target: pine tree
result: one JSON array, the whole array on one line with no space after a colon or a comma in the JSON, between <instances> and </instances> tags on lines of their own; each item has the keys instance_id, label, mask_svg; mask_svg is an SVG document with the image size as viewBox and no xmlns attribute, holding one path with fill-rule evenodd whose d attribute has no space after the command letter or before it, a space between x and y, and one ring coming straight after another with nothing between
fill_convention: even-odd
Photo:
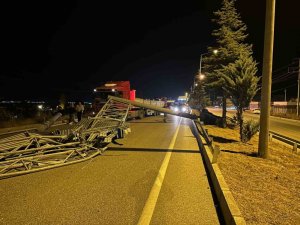
<instances>
[{"instance_id":1,"label":"pine tree","mask_svg":"<svg viewBox=\"0 0 300 225\"><path fill-rule=\"evenodd\" d=\"M227 94L231 96L231 99L234 105L237 109L237 119L239 123L240 127L240 140L243 142L247 142L251 138L243 130L244 126L243 113L244 108L248 107L253 98L257 92L258 88L258 84L259 78L255 76L257 72L257 63L253 60L252 56L247 53L245 54L241 54L239 58L235 62L230 64L223 68L223 73L219 75L223 78L224 84L224 89Z\"/></svg>"},{"instance_id":2,"label":"pine tree","mask_svg":"<svg viewBox=\"0 0 300 225\"><path fill-rule=\"evenodd\" d=\"M206 107L209 103L209 99L206 94L203 82L198 82L196 87L194 89L190 96L189 101L189 105L193 108L198 108L200 111Z\"/></svg>"},{"instance_id":3,"label":"pine tree","mask_svg":"<svg viewBox=\"0 0 300 225\"><path fill-rule=\"evenodd\" d=\"M216 39L216 46L207 48L209 53L213 52L213 49L218 49L218 55L213 54L209 54L207 57L203 58L203 69L206 74L208 86L210 88L214 88L216 92L222 93L223 99L222 103L223 107L223 111L222 115L223 119L223 127L227 126L226 125L226 103L227 93L223 88L225 84L224 77L226 74L226 68L230 63L234 63L241 55L252 55L252 45L244 43L247 36L246 32L247 28L241 19L240 15L237 11L235 7L235 0L223 0L221 7L218 11L214 12L216 18L212 20L217 26L217 28L213 30L212 34Z\"/></svg>"}]
</instances>

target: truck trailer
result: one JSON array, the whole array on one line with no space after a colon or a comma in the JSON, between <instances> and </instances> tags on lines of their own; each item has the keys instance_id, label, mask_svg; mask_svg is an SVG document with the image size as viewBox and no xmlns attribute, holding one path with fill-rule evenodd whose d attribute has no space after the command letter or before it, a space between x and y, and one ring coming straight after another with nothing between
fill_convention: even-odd
<instances>
[{"instance_id":1,"label":"truck trailer","mask_svg":"<svg viewBox=\"0 0 300 225\"><path fill-rule=\"evenodd\" d=\"M138 98L136 96L136 90L130 88L130 82L128 81L109 81L103 83L99 86L94 89L94 99L93 108L97 111L102 108L103 104L104 105L108 98L108 96L113 96L122 98L146 104L149 104L158 107L163 107L165 103L164 101ZM131 106L128 115L128 119L132 119L135 118L140 119L146 116L154 116L159 114L155 111L150 109L140 108L142 107Z\"/></svg>"}]
</instances>

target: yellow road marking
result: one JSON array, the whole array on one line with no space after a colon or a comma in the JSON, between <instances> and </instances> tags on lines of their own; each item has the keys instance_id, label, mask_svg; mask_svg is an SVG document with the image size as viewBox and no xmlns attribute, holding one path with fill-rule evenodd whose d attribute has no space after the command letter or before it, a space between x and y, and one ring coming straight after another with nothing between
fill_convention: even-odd
<instances>
[{"instance_id":1,"label":"yellow road marking","mask_svg":"<svg viewBox=\"0 0 300 225\"><path fill-rule=\"evenodd\" d=\"M148 198L144 207L142 213L138 222L138 225L149 225L155 208L156 204L161 188L166 172L175 143L179 130L182 118L180 118L177 128L173 137L169 145L168 149L172 151L167 152L164 159L157 176Z\"/></svg>"}]
</instances>

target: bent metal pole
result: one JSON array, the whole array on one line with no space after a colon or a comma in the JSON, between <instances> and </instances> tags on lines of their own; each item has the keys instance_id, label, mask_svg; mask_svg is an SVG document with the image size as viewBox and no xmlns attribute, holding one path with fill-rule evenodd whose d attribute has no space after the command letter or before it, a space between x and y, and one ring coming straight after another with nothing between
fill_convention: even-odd
<instances>
[{"instance_id":1,"label":"bent metal pole","mask_svg":"<svg viewBox=\"0 0 300 225\"><path fill-rule=\"evenodd\" d=\"M151 105L138 102L121 98L113 96L109 96L109 99L119 102L124 103L130 105L131 105L142 108L150 109L159 112L169 114L186 118L193 119L197 119L198 117L194 115L187 113L177 113L172 110L165 108L163 108Z\"/></svg>"}]
</instances>

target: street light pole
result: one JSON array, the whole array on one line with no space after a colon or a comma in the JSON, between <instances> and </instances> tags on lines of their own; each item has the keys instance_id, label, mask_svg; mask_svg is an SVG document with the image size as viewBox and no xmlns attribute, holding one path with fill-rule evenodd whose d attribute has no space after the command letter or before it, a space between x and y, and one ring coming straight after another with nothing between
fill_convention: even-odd
<instances>
[{"instance_id":1,"label":"street light pole","mask_svg":"<svg viewBox=\"0 0 300 225\"><path fill-rule=\"evenodd\" d=\"M199 72L198 74L199 78L200 79L202 67L202 56L208 54L208 52L206 53L204 53L200 55L200 59ZM196 76L198 75L194 76L193 91L194 91L196 84Z\"/></svg>"},{"instance_id":2,"label":"street light pole","mask_svg":"<svg viewBox=\"0 0 300 225\"><path fill-rule=\"evenodd\" d=\"M200 56L200 60L199 73L199 77L201 75L202 69L202 56L208 54L206 53L202 54Z\"/></svg>"},{"instance_id":3,"label":"street light pole","mask_svg":"<svg viewBox=\"0 0 300 225\"><path fill-rule=\"evenodd\" d=\"M199 76L201 76L202 72L202 57L207 54L209 54L209 52L205 53L204 53L200 55L200 61L199 72ZM215 49L212 51L215 56L218 52L218 51L219 50Z\"/></svg>"},{"instance_id":4,"label":"street light pole","mask_svg":"<svg viewBox=\"0 0 300 225\"><path fill-rule=\"evenodd\" d=\"M209 54L207 53L209 52L205 53L204 53L200 55L200 59L199 70L198 76L201 76L202 66L202 59L203 55ZM193 89L195 89L196 83L196 76L198 75L194 76L194 80Z\"/></svg>"},{"instance_id":5,"label":"street light pole","mask_svg":"<svg viewBox=\"0 0 300 225\"><path fill-rule=\"evenodd\" d=\"M201 78L202 72L202 62L203 56L209 54L209 52L207 52L200 55L200 57L199 73L199 79L202 79L203 79L203 77ZM215 49L212 51L215 55L219 52L217 51L219 50ZM195 87L195 76L194 78L194 89Z\"/></svg>"}]
</instances>

